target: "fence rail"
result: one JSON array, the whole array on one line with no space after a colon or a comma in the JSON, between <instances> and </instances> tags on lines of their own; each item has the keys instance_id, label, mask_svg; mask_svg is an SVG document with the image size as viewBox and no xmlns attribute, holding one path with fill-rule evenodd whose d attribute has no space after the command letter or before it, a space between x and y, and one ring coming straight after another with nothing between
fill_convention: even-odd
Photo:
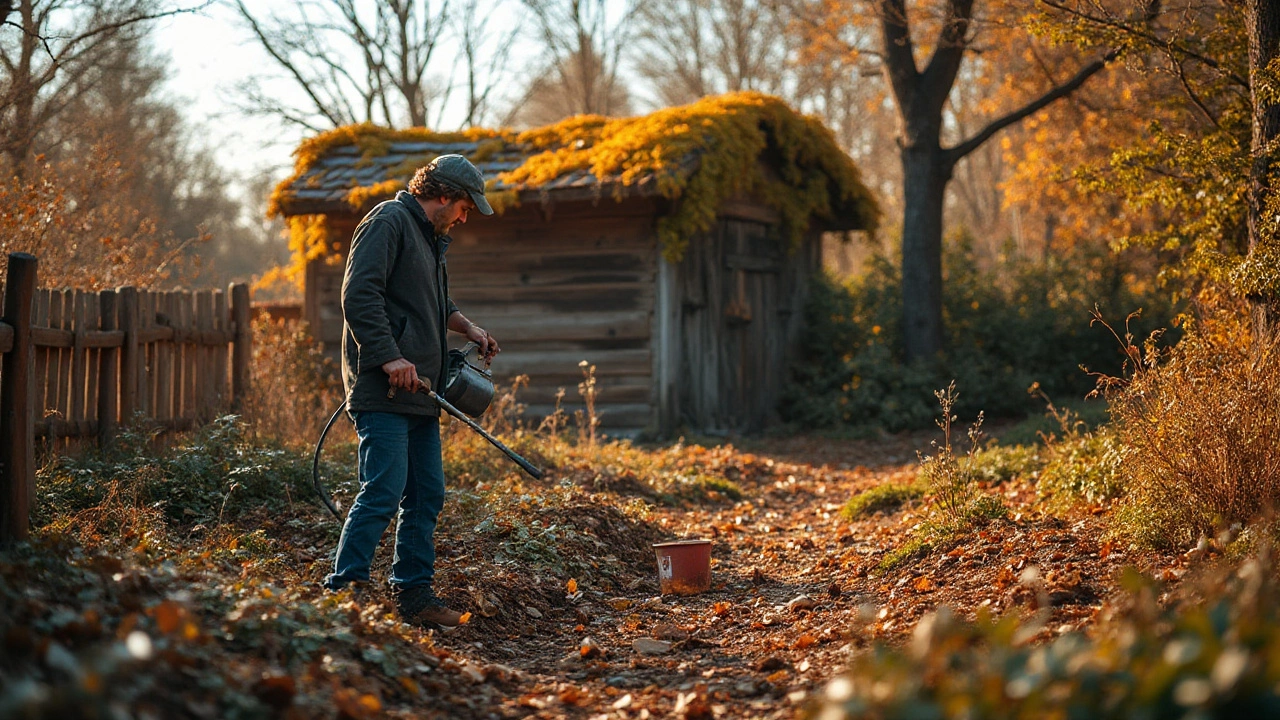
<instances>
[{"instance_id":1,"label":"fence rail","mask_svg":"<svg viewBox=\"0 0 1280 720\"><path fill-rule=\"evenodd\" d=\"M37 260L29 254L10 254L0 328L0 479L0 542L24 538L28 535L30 503L34 493L34 455L37 438L57 449L83 438L109 443L121 427L141 419L168 430L188 429L239 406L248 390L251 354L250 301L247 284L233 284L226 290L156 292L129 287L93 292L75 289L37 289Z\"/></svg>"}]
</instances>

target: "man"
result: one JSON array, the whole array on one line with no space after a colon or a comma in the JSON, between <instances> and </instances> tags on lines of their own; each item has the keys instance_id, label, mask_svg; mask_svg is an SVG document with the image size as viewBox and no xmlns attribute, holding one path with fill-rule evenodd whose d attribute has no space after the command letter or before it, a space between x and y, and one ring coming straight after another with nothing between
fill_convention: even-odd
<instances>
[{"instance_id":1,"label":"man","mask_svg":"<svg viewBox=\"0 0 1280 720\"><path fill-rule=\"evenodd\" d=\"M442 155L416 172L406 191L377 206L364 218L354 233L341 290L344 320L342 370L349 410L357 426L360 489L344 524L332 573L324 584L332 590L368 581L373 553L391 518L398 518L391 581L402 620L428 626L454 627L462 615L444 605L434 593L434 531L445 495L437 405L417 390L420 377L439 390L445 381L446 329L465 334L488 360L500 350L495 339L464 316L449 298L445 257L451 228L466 221L472 209L491 216L481 172L461 155Z\"/></svg>"}]
</instances>

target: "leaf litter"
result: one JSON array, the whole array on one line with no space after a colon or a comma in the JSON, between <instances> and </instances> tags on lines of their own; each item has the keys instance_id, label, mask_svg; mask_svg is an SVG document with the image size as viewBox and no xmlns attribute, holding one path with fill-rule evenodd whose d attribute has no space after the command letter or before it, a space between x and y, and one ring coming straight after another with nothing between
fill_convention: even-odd
<instances>
[{"instance_id":1,"label":"leaf litter","mask_svg":"<svg viewBox=\"0 0 1280 720\"><path fill-rule=\"evenodd\" d=\"M881 485L914 481L914 449L927 441L920 435L878 440L835 443L815 438L758 441L748 450L690 445L656 451L675 455L676 466L734 487L739 499L720 491L666 497L614 466L581 465L550 473L540 485L513 485L496 506L459 493L447 507L438 529L437 583L446 602L468 613L466 624L446 633L398 622L385 586L331 594L319 588L336 535L315 506L294 502L289 513L248 513L216 533L186 527L186 536L102 538L97 544L52 531L0 555L0 715L36 707L44 717L93 717L121 711L133 717L447 717L798 718L824 682L875 639L906 642L920 617L943 604L965 614L1048 611L1038 638L1088 626L1097 617L1125 565L1178 578L1190 559L1181 555L1136 554L1104 538L1104 520L1091 511L1067 518L1042 512L1031 484L1016 479L995 487L1011 512L949 546L932 547L883 572L882 558L909 541L920 509L910 503L847 520L839 510L857 492ZM652 543L691 537L713 539L712 588L695 596L659 596ZM386 578L392 548L384 537L373 577Z\"/></svg>"}]
</instances>

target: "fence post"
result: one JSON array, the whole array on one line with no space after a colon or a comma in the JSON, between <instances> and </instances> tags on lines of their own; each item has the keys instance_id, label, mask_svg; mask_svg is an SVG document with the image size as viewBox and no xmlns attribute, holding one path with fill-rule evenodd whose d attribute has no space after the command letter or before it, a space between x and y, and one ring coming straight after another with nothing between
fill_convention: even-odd
<instances>
[{"instance_id":1,"label":"fence post","mask_svg":"<svg viewBox=\"0 0 1280 720\"><path fill-rule=\"evenodd\" d=\"M121 422L126 425L132 423L134 414L139 410L138 383L140 355L138 338L139 320L139 300L137 288L129 286L118 288L120 329L124 331L124 342L121 353L121 373L120 414Z\"/></svg>"},{"instance_id":2,"label":"fence post","mask_svg":"<svg viewBox=\"0 0 1280 720\"><path fill-rule=\"evenodd\" d=\"M119 351L113 347L107 347L102 350L99 368L98 401L99 443L104 448L114 440L117 424L117 394L120 388L118 369ZM112 331L117 329L117 296L114 290L102 290L99 294L99 305L102 331Z\"/></svg>"},{"instance_id":3,"label":"fence post","mask_svg":"<svg viewBox=\"0 0 1280 720\"><path fill-rule=\"evenodd\" d=\"M29 534L31 499L34 495L35 473L34 450L34 376L31 371L34 361L34 346L31 340L31 316L33 297L37 282L37 259L28 253L11 253L9 259L2 320L14 328L12 350L3 356L0 373L0 498L4 504L0 511L0 542L25 540Z\"/></svg>"},{"instance_id":4,"label":"fence post","mask_svg":"<svg viewBox=\"0 0 1280 720\"><path fill-rule=\"evenodd\" d=\"M247 396L250 380L250 370L252 347L252 332L250 324L250 296L248 284L243 283L231 283L228 293L231 301L232 319L234 326L232 361L232 408L235 413L243 412L245 400Z\"/></svg>"}]
</instances>

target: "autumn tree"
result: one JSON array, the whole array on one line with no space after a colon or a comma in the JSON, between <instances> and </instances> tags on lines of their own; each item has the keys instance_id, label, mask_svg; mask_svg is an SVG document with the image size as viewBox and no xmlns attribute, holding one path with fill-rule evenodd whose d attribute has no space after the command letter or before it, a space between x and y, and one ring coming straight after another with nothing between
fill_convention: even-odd
<instances>
[{"instance_id":1,"label":"autumn tree","mask_svg":"<svg viewBox=\"0 0 1280 720\"><path fill-rule=\"evenodd\" d=\"M812 6L800 6L810 36L829 45L842 45L849 59L874 58L882 71L899 119L898 147L903 179L902 265L904 350L909 361L933 358L943 347L941 252L946 191L958 163L1003 130L1075 91L1117 57L1119 49L1104 49L1018 107L1009 109L953 142L944 145L944 115L964 63L987 19L975 13L974 0L947 0L909 11L905 0L881 0L869 6L851 2L818 4L817 13ZM862 37L845 40L849 28L870 23L877 29L879 41L874 47L860 44ZM930 37L923 47L929 54L922 66L916 54L920 36Z\"/></svg>"},{"instance_id":2,"label":"autumn tree","mask_svg":"<svg viewBox=\"0 0 1280 720\"><path fill-rule=\"evenodd\" d=\"M1117 235L1118 246L1146 245L1172 256L1162 274L1180 280L1185 294L1197 294L1197 288L1229 288L1253 303L1254 327L1261 336L1275 331L1277 292L1280 288L1280 252L1277 248L1276 136L1280 121L1277 45L1280 41L1279 10L1265 2L1147 6L1147 14L1135 20L1099 4L1046 0L1038 26L1051 36L1085 46L1123 42L1126 47L1126 71L1134 76L1126 90L1131 102L1146 109L1141 123L1129 118L1130 131L1102 133L1103 159L1080 163L1073 174L1092 197L1122 204L1123 216L1147 215L1151 220Z\"/></svg>"}]
</instances>

